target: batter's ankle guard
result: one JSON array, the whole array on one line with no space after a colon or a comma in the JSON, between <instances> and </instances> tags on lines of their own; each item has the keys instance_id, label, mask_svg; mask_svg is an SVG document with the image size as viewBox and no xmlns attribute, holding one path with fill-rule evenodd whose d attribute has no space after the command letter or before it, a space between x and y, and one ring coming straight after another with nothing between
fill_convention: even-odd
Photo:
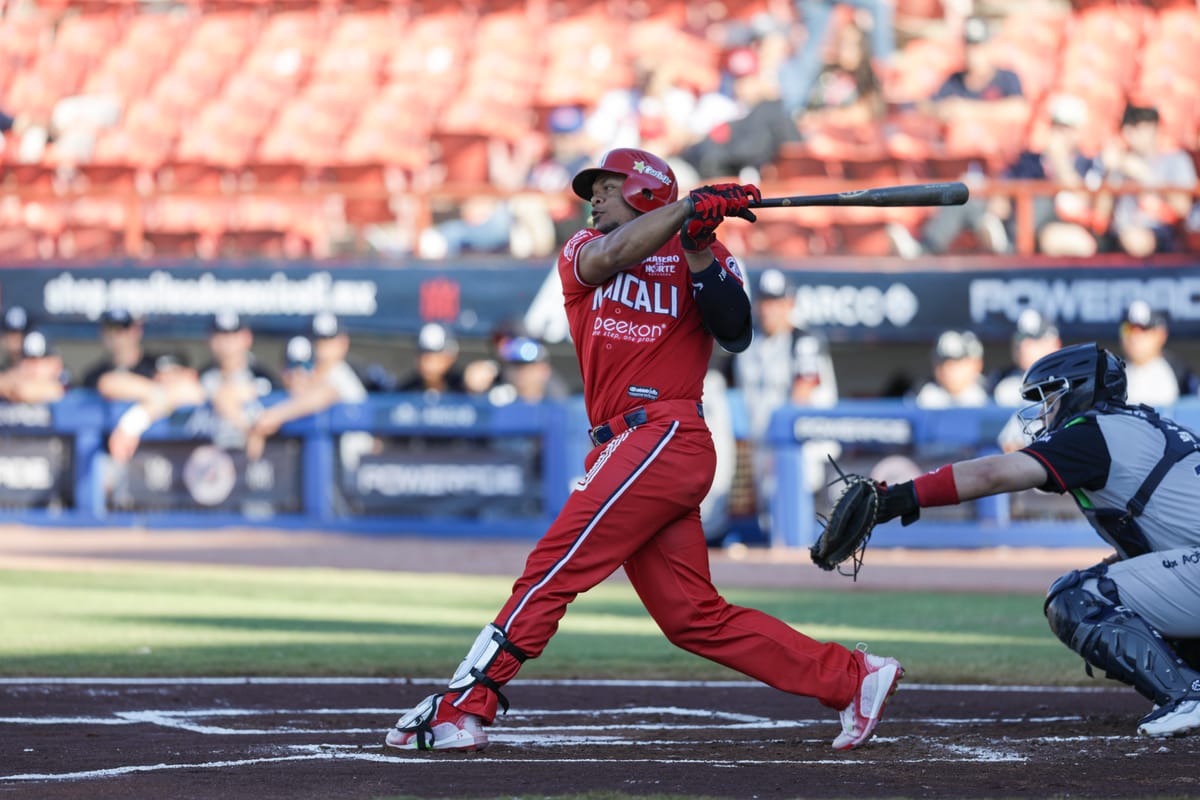
<instances>
[{"instance_id":1,"label":"batter's ankle guard","mask_svg":"<svg viewBox=\"0 0 1200 800\"><path fill-rule=\"evenodd\" d=\"M414 733L417 749L422 750L432 750L434 746L434 737L432 725L439 703L444 694L433 694L424 699L402 717L395 726L396 730L405 733Z\"/></svg>"},{"instance_id":2,"label":"batter's ankle guard","mask_svg":"<svg viewBox=\"0 0 1200 800\"><path fill-rule=\"evenodd\" d=\"M527 655L515 645L510 642L504 632L498 626L490 623L481 631L471 649L459 666L452 678L448 688L452 691L460 692L478 684L494 692L502 709L506 714L509 709L509 703L501 691L501 685L487 675L487 671L503 651L522 663L527 659Z\"/></svg>"}]
</instances>

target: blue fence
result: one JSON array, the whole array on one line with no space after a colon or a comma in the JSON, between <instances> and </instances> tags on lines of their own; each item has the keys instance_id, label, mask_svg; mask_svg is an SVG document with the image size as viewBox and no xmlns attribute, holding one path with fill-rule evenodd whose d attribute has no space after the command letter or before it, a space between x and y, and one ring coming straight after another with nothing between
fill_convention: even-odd
<instances>
[{"instance_id":1,"label":"blue fence","mask_svg":"<svg viewBox=\"0 0 1200 800\"><path fill-rule=\"evenodd\" d=\"M483 537L533 538L542 534L582 474L588 424L581 399L535 405L494 406L474 398L430 399L420 395L380 395L361 405L345 405L287 424L269 442L262 459L249 464L240 450L217 446L215 419L207 407L186 408L151 426L130 463L116 466L108 457L105 442L123 408L78 389L51 405L0 405L0 521L79 526L141 526L161 529L236 526ZM995 437L1011 412L1005 408L924 411L896 401L850 401L828 410L786 407L775 414L766 437L779 488L770 500L771 544L806 548L818 533L816 515L832 502L825 453L834 453L844 468L888 478L995 450ZM927 509L918 525L904 527L892 522L880 529L874 547L1095 546L1099 541L1064 498L1034 492L991 498L949 509ZM1183 424L1200 428L1200 401L1188 401L1169 411Z\"/></svg>"}]
</instances>

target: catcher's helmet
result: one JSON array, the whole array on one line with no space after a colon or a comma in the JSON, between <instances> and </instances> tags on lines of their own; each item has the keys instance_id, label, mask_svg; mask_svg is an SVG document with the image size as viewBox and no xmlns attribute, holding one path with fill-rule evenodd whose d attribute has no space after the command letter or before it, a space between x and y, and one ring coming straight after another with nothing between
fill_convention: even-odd
<instances>
[{"instance_id":1,"label":"catcher's helmet","mask_svg":"<svg viewBox=\"0 0 1200 800\"><path fill-rule=\"evenodd\" d=\"M1021 396L1032 404L1018 412L1026 434L1036 435L1053 430L1070 419L1102 402L1125 402L1127 395L1127 379L1123 360L1094 342L1063 348L1040 359L1027 370L1021 388Z\"/></svg>"},{"instance_id":2,"label":"catcher's helmet","mask_svg":"<svg viewBox=\"0 0 1200 800\"><path fill-rule=\"evenodd\" d=\"M662 158L643 150L628 148L619 148L608 151L602 158L598 166L582 170L573 178L572 187L575 193L585 201L590 201L593 195L593 185L599 174L607 172L626 176L621 191L628 204L639 212L647 212L674 202L678 197L678 184L671 168Z\"/></svg>"}]
</instances>

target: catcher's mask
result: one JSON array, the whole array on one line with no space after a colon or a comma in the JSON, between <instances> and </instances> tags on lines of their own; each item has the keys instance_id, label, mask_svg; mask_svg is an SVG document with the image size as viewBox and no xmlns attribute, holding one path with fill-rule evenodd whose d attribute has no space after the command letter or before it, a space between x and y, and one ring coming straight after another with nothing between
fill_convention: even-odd
<instances>
[{"instance_id":1,"label":"catcher's mask","mask_svg":"<svg viewBox=\"0 0 1200 800\"><path fill-rule=\"evenodd\" d=\"M627 203L636 210L643 213L665 206L678 198L678 186L675 175L666 161L647 151L629 148L618 148L609 151L603 156L598 166L581 170L572 181L573 192L589 203L593 195L593 184L600 173L614 173L625 176L622 188L622 193Z\"/></svg>"},{"instance_id":2,"label":"catcher's mask","mask_svg":"<svg viewBox=\"0 0 1200 800\"><path fill-rule=\"evenodd\" d=\"M1028 436L1035 437L1054 430L1072 418L1102 402L1124 403L1127 396L1127 383L1124 361L1094 342L1063 348L1038 360L1026 371L1021 389L1021 397L1032 404L1017 411L1023 430Z\"/></svg>"}]
</instances>

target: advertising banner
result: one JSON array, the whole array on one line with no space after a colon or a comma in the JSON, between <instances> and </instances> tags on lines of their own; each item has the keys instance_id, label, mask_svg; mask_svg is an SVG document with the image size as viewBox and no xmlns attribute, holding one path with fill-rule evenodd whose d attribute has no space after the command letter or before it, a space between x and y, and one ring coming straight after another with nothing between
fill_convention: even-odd
<instances>
[{"instance_id":1,"label":"advertising banner","mask_svg":"<svg viewBox=\"0 0 1200 800\"><path fill-rule=\"evenodd\" d=\"M59 435L19 434L4 429L0 434L0 509L36 509L59 510L74 508L74 503L73 437Z\"/></svg>"},{"instance_id":2,"label":"advertising banner","mask_svg":"<svg viewBox=\"0 0 1200 800\"><path fill-rule=\"evenodd\" d=\"M444 321L463 335L487 336L497 325L519 318L549 342L565 339L557 277L549 262L491 258L430 262L340 262L132 264L5 269L0 277L0 305L24 305L54 336L94 336L94 325L104 311L118 306L138 313L178 334L204 335L206 320L219 309L236 310L260 332L285 334L298 331L315 311L328 310L338 315L352 334L413 334L424 321ZM928 342L948 327L971 329L990 341L1007 340L1021 311L1033 307L1055 322L1067 339L1104 339L1113 337L1125 309L1133 299L1143 299L1170 316L1173 336L1200 337L1200 264L1182 260L1150 265L1101 256L1082 264L990 260L967 267L956 261L908 262L902 268L845 266L811 260L802 265L758 259L746 264L752 286L755 273L774 265L786 271L796 294L798 323L825 331L832 341Z\"/></svg>"},{"instance_id":3,"label":"advertising banner","mask_svg":"<svg viewBox=\"0 0 1200 800\"><path fill-rule=\"evenodd\" d=\"M370 453L354 459L339 458L339 493L343 512L350 515L382 515L425 518L458 518L480 520L542 517L550 513L544 493L542 437L536 436L509 436L488 438L420 437L392 435L376 437L378 446Z\"/></svg>"},{"instance_id":4,"label":"advertising banner","mask_svg":"<svg viewBox=\"0 0 1200 800\"><path fill-rule=\"evenodd\" d=\"M302 446L299 438L275 437L268 441L262 459L249 463L242 451L221 449L204 440L144 440L127 465L109 464L113 471L106 507L112 511L159 512L198 511L239 513L250 519L264 519L279 514L293 514L303 511L301 484L302 476Z\"/></svg>"}]
</instances>

